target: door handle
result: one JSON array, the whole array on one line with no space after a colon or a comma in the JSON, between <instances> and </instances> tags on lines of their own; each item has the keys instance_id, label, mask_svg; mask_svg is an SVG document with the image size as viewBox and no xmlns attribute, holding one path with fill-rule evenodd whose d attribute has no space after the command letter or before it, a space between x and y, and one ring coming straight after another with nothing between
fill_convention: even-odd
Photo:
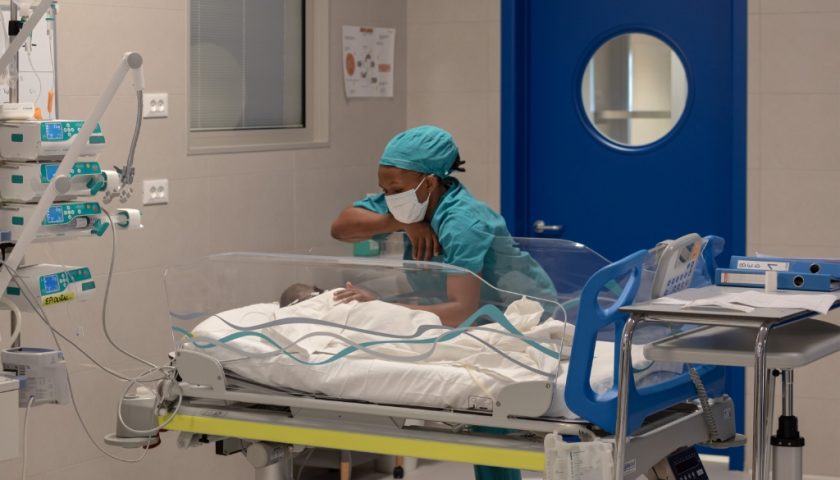
<instances>
[{"instance_id":1,"label":"door handle","mask_svg":"<svg viewBox=\"0 0 840 480\"><path fill-rule=\"evenodd\" d=\"M539 234L547 231L551 231L558 232L563 230L563 225L546 225L544 221L540 219L534 222L533 227L534 231Z\"/></svg>"}]
</instances>

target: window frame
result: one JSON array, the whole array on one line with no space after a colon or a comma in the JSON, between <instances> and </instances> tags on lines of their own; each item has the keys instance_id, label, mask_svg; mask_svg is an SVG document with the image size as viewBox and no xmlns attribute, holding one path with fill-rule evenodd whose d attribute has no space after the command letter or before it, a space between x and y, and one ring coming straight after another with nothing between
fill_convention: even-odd
<instances>
[{"instance_id":1,"label":"window frame","mask_svg":"<svg viewBox=\"0 0 840 480\"><path fill-rule=\"evenodd\" d=\"M329 146L329 112L330 108L329 71L330 36L329 27L329 0L304 0L304 113L304 128L285 128L197 131L192 131L190 122L192 106L190 74L192 49L191 44L190 0L186 0L186 35L187 53L186 102L187 106L185 125L187 136L187 155L194 155L272 151Z\"/></svg>"}]
</instances>

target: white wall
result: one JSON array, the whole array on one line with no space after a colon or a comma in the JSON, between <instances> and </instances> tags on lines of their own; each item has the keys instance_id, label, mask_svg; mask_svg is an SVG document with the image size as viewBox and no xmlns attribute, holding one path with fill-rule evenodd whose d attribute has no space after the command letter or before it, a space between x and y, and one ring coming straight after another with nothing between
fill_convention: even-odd
<instances>
[{"instance_id":1,"label":"white wall","mask_svg":"<svg viewBox=\"0 0 840 480\"><path fill-rule=\"evenodd\" d=\"M409 127L427 123L435 124L450 131L458 144L467 172L458 174L475 196L498 210L500 203L500 0L408 0L408 80L408 104L407 123Z\"/></svg>"},{"instance_id":2,"label":"white wall","mask_svg":"<svg viewBox=\"0 0 840 480\"><path fill-rule=\"evenodd\" d=\"M169 205L144 208L145 230L121 234L109 321L117 341L130 350L161 363L172 346L163 277L165 267L189 262L209 253L236 250L278 251L324 244L328 240L330 220L344 206L377 186L375 166L386 140L406 126L405 0L331 0L331 147L308 150L203 156L186 156L188 62L187 0L65 0L61 1L59 63L62 117L85 118L123 52L134 49L144 54L147 90L170 93L170 118L145 121L137 156L138 187L143 179L169 178L172 198ZM240 456L225 458L215 456L211 447L175 453L175 434L165 434L164 446L151 452L142 466L120 465L97 452L84 436L69 406L42 406L32 411L30 438L29 478L41 480L164 478L250 478L252 470ZM88 239L38 246L28 258L31 262L51 261L90 266L95 273L100 295L88 303L51 309L52 321L102 361L128 372L135 366L106 345L98 321L110 245L108 236L102 239ZM394 27L398 30L395 95L393 99L346 101L341 80L340 28L344 23ZM81 411L98 441L115 427L115 407L123 385L111 380L70 348L65 349ZM105 165L123 164L133 126L134 98L126 86L101 122L110 143L101 160ZM22 336L28 346L52 346L45 329L32 317L27 317ZM17 478L20 460L0 463L0 479ZM139 451L118 451L124 457L137 457ZM128 206L139 207L139 193Z\"/></svg>"}]
</instances>

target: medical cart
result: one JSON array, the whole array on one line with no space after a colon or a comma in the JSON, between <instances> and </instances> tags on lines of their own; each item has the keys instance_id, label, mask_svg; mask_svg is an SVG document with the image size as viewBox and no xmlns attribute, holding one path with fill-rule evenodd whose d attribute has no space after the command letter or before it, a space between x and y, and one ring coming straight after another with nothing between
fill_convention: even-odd
<instances>
[{"instance_id":1,"label":"medical cart","mask_svg":"<svg viewBox=\"0 0 840 480\"><path fill-rule=\"evenodd\" d=\"M637 328L643 323L660 323L698 325L703 327L676 334L645 346L644 355L648 360L755 368L754 395L752 479L760 480L770 479L768 448L775 393L775 377L780 374L782 378L782 412L779 434L773 437L773 480L802 479L802 448L805 442L798 434L793 408L793 370L840 351L840 326L814 319L817 313L809 310L784 308L756 308L748 313L713 307L684 308L680 305L648 302L624 307L620 310L631 315L623 329L619 367L619 392L616 428L616 445L623 445L626 440L631 358L630 351ZM708 286L701 288L685 290L671 296L683 300L695 300L746 290L733 287ZM617 447L614 479L623 479L624 449ZM840 305L839 294L833 308Z\"/></svg>"}]
</instances>

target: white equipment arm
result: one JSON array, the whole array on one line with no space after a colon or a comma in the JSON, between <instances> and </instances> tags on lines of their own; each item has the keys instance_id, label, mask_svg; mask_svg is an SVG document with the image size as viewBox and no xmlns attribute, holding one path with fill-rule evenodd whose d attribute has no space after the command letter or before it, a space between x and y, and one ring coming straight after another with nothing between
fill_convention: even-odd
<instances>
[{"instance_id":1,"label":"white equipment arm","mask_svg":"<svg viewBox=\"0 0 840 480\"><path fill-rule=\"evenodd\" d=\"M96 126L116 94L123 80L128 73L132 71L134 88L139 92L143 90L144 84L142 66L143 60L141 55L135 52L128 52L122 58L110 83L100 97L93 111L85 122L60 164L56 172L36 206L30 218L28 218L19 238L5 263L10 269L17 269L41 227L47 211L54 201L58 193L57 183L70 184L66 180L68 174L78 158L82 149L87 143ZM0 272L0 294L4 293L11 280L11 274L8 268L2 268Z\"/></svg>"},{"instance_id":2,"label":"white equipment arm","mask_svg":"<svg viewBox=\"0 0 840 480\"><path fill-rule=\"evenodd\" d=\"M13 59L42 18L52 5L53 0L41 0L40 4L33 10L32 14L27 20L21 30L8 47L0 59L0 71L4 71L9 65ZM3 28L7 28L7 26L0 26Z\"/></svg>"}]
</instances>

